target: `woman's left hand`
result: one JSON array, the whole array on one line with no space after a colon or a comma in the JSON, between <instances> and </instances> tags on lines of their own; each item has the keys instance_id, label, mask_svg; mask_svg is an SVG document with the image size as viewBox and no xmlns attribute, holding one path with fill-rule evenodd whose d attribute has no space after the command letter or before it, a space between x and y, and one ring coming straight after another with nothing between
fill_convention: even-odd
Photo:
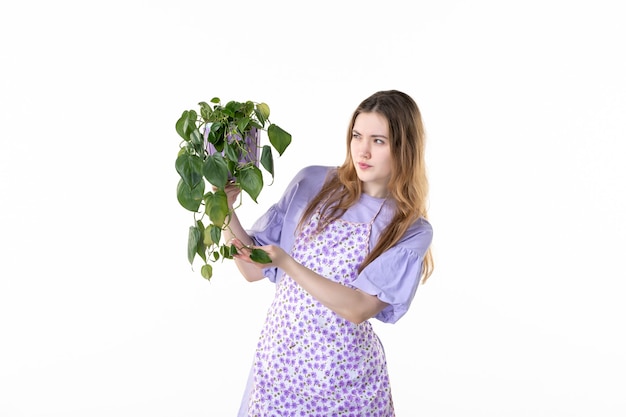
<instances>
[{"instance_id":1,"label":"woman's left hand","mask_svg":"<svg viewBox=\"0 0 626 417\"><path fill-rule=\"evenodd\" d=\"M238 253L233 256L234 258L254 265L260 268L277 267L281 267L285 262L291 258L281 247L274 245L248 247L242 244L240 240L236 239L232 239L231 243L236 247ZM267 253L272 263L262 263L256 262L249 257L253 249L260 249Z\"/></svg>"}]
</instances>

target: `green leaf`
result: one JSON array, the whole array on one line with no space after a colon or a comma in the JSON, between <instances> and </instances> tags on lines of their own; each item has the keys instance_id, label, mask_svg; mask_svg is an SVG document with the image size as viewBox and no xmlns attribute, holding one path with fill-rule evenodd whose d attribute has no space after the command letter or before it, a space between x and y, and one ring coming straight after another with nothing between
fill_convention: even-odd
<instances>
[{"instance_id":1,"label":"green leaf","mask_svg":"<svg viewBox=\"0 0 626 417\"><path fill-rule=\"evenodd\" d=\"M290 134L275 124L271 124L268 128L268 135L270 142L278 152L281 156L291 142L291 134Z\"/></svg>"},{"instance_id":2,"label":"green leaf","mask_svg":"<svg viewBox=\"0 0 626 417\"><path fill-rule=\"evenodd\" d=\"M210 129L211 132L216 134L216 136L220 136L222 135L218 135L219 131L223 129L224 127L224 126L221 122L217 121L211 124Z\"/></svg>"},{"instance_id":3,"label":"green leaf","mask_svg":"<svg viewBox=\"0 0 626 417\"><path fill-rule=\"evenodd\" d=\"M227 197L226 193L222 190L218 190L213 193L207 193L205 196L205 203L206 205L205 210L209 217L212 223L220 227L222 227L227 216L229 212ZM214 240L215 243L219 242Z\"/></svg>"},{"instance_id":4,"label":"green leaf","mask_svg":"<svg viewBox=\"0 0 626 417\"><path fill-rule=\"evenodd\" d=\"M210 225L207 227L211 229L210 230L209 232L212 240L215 244L219 244L221 237L221 232L222 232L221 228L215 225Z\"/></svg>"},{"instance_id":5,"label":"green leaf","mask_svg":"<svg viewBox=\"0 0 626 417\"><path fill-rule=\"evenodd\" d=\"M259 168L253 165L249 165L240 171L238 178L242 190L246 191L253 201L257 202L257 198L261 191L263 187L263 179L262 174Z\"/></svg>"},{"instance_id":6,"label":"green leaf","mask_svg":"<svg viewBox=\"0 0 626 417\"><path fill-rule=\"evenodd\" d=\"M250 259L254 261L255 262L265 264L271 263L272 261L268 254L264 250L256 248L255 248L251 250Z\"/></svg>"},{"instance_id":7,"label":"green leaf","mask_svg":"<svg viewBox=\"0 0 626 417\"><path fill-rule=\"evenodd\" d=\"M229 173L227 164L225 160L221 154L215 153L208 157L204 164L203 173L207 180L216 187L220 188L224 188L228 180Z\"/></svg>"},{"instance_id":8,"label":"green leaf","mask_svg":"<svg viewBox=\"0 0 626 417\"><path fill-rule=\"evenodd\" d=\"M207 121L209 120L212 113L212 109L210 105L208 103L204 102L199 102L198 104L200 107L200 113L203 120Z\"/></svg>"},{"instance_id":9,"label":"green leaf","mask_svg":"<svg viewBox=\"0 0 626 417\"><path fill-rule=\"evenodd\" d=\"M176 130L179 135L186 141L192 140L190 136L195 128L197 131L196 123L197 117L197 113L193 110L187 110L182 113L176 124Z\"/></svg>"},{"instance_id":10,"label":"green leaf","mask_svg":"<svg viewBox=\"0 0 626 417\"><path fill-rule=\"evenodd\" d=\"M244 104L236 101L230 101L224 106L223 110L224 114L228 115L230 117L234 117L236 112L240 110Z\"/></svg>"},{"instance_id":11,"label":"green leaf","mask_svg":"<svg viewBox=\"0 0 626 417\"><path fill-rule=\"evenodd\" d=\"M212 277L212 266L208 264L204 264L206 265L203 265L200 272L201 272L202 277L209 281Z\"/></svg>"},{"instance_id":12,"label":"green leaf","mask_svg":"<svg viewBox=\"0 0 626 417\"><path fill-rule=\"evenodd\" d=\"M200 237L197 244L197 248L196 252L202 259L206 264L206 254L207 246L204 242L205 230L205 228L201 221L197 221L196 229L200 232Z\"/></svg>"},{"instance_id":13,"label":"green leaf","mask_svg":"<svg viewBox=\"0 0 626 417\"><path fill-rule=\"evenodd\" d=\"M203 197L205 184L202 180L197 186L192 188L187 185L182 179L180 179L177 188L177 198L180 204L186 209L193 212L197 212L201 204Z\"/></svg>"},{"instance_id":14,"label":"green leaf","mask_svg":"<svg viewBox=\"0 0 626 417\"><path fill-rule=\"evenodd\" d=\"M255 103L249 100L245 102L245 103L242 110L245 115L248 116L252 114L255 108Z\"/></svg>"},{"instance_id":15,"label":"green leaf","mask_svg":"<svg viewBox=\"0 0 626 417\"><path fill-rule=\"evenodd\" d=\"M187 253L189 263L192 264L194 259L197 252L198 243L201 239L202 232L195 226L189 226L188 242Z\"/></svg>"},{"instance_id":16,"label":"green leaf","mask_svg":"<svg viewBox=\"0 0 626 417\"><path fill-rule=\"evenodd\" d=\"M224 259L232 259L232 256L230 252L230 247L226 245L222 245L220 248L220 253Z\"/></svg>"},{"instance_id":17,"label":"green leaf","mask_svg":"<svg viewBox=\"0 0 626 417\"><path fill-rule=\"evenodd\" d=\"M224 153L227 159L235 163L239 163L239 152L238 154L237 148L235 144L228 144L226 141L224 144Z\"/></svg>"},{"instance_id":18,"label":"green leaf","mask_svg":"<svg viewBox=\"0 0 626 417\"><path fill-rule=\"evenodd\" d=\"M188 133L185 129L187 122L188 115L189 111L185 110L177 121L176 124L176 130L179 135L186 141L189 141L189 137Z\"/></svg>"},{"instance_id":19,"label":"green leaf","mask_svg":"<svg viewBox=\"0 0 626 417\"><path fill-rule=\"evenodd\" d=\"M253 119L251 119L249 123L249 127L254 127L258 129L256 130L262 130L264 126L264 124L262 124Z\"/></svg>"},{"instance_id":20,"label":"green leaf","mask_svg":"<svg viewBox=\"0 0 626 417\"><path fill-rule=\"evenodd\" d=\"M191 131L189 135L190 138L190 142L196 145L204 145L204 140L202 135L197 127L194 127Z\"/></svg>"},{"instance_id":21,"label":"green leaf","mask_svg":"<svg viewBox=\"0 0 626 417\"><path fill-rule=\"evenodd\" d=\"M272 175L272 179L274 176L274 168L273 157L271 149L272 148L268 145L264 145L262 148L261 159L260 158L261 165Z\"/></svg>"},{"instance_id":22,"label":"green leaf","mask_svg":"<svg viewBox=\"0 0 626 417\"><path fill-rule=\"evenodd\" d=\"M231 256L234 255L238 254L238 251L235 245L231 244L230 246L230 250Z\"/></svg>"},{"instance_id":23,"label":"green leaf","mask_svg":"<svg viewBox=\"0 0 626 417\"><path fill-rule=\"evenodd\" d=\"M199 156L190 154L185 152L180 154L175 161L175 167L180 176L187 185L191 188L193 188L201 182L203 177L203 161Z\"/></svg>"},{"instance_id":24,"label":"green leaf","mask_svg":"<svg viewBox=\"0 0 626 417\"><path fill-rule=\"evenodd\" d=\"M255 114L263 126L266 122L269 118L270 114L270 110L269 106L265 103L260 103L256 105Z\"/></svg>"},{"instance_id":25,"label":"green leaf","mask_svg":"<svg viewBox=\"0 0 626 417\"><path fill-rule=\"evenodd\" d=\"M246 132L247 129L248 131L248 125L250 121L250 118L246 117L240 119L237 124L237 127L240 132Z\"/></svg>"},{"instance_id":26,"label":"green leaf","mask_svg":"<svg viewBox=\"0 0 626 417\"><path fill-rule=\"evenodd\" d=\"M214 242L210 233L212 225L208 225L204 230L203 235L203 242L207 247L220 242Z\"/></svg>"}]
</instances>

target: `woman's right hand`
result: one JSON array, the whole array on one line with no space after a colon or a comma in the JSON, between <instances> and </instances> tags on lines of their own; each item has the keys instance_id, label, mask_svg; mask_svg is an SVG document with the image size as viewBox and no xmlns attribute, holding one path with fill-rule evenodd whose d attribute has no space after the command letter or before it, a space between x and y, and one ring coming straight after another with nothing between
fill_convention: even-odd
<instances>
[{"instance_id":1,"label":"woman's right hand","mask_svg":"<svg viewBox=\"0 0 626 417\"><path fill-rule=\"evenodd\" d=\"M227 200L229 208L230 209L232 210L235 203L241 192L241 188L237 186L237 185L233 183L230 183L226 185L225 189L224 189L227 196Z\"/></svg>"}]
</instances>

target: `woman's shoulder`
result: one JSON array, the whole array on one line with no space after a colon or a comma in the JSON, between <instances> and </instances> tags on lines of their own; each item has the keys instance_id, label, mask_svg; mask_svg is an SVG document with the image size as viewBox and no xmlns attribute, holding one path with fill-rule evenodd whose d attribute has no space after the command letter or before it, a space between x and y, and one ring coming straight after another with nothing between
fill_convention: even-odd
<instances>
[{"instance_id":1,"label":"woman's shoulder","mask_svg":"<svg viewBox=\"0 0 626 417\"><path fill-rule=\"evenodd\" d=\"M332 174L336 169L336 167L317 165L311 165L300 169L291 181L291 187L297 186L299 188L303 188L307 190L320 190L328 176Z\"/></svg>"},{"instance_id":2,"label":"woman's shoulder","mask_svg":"<svg viewBox=\"0 0 626 417\"><path fill-rule=\"evenodd\" d=\"M328 175L336 171L336 167L331 166L315 165L310 165L301 169L296 175L294 179L299 181L306 180L315 182L319 182L323 183L326 179Z\"/></svg>"},{"instance_id":3,"label":"woman's shoulder","mask_svg":"<svg viewBox=\"0 0 626 417\"><path fill-rule=\"evenodd\" d=\"M400 240L397 245L406 249L420 253L424 253L427 248L431 245L433 237L433 229L431 223L423 217L419 217L408 229Z\"/></svg>"},{"instance_id":4,"label":"woman's shoulder","mask_svg":"<svg viewBox=\"0 0 626 417\"><path fill-rule=\"evenodd\" d=\"M284 196L290 200L295 198L308 200L318 193L322 187L328 175L335 169L334 167L317 165L311 165L300 169L292 178L285 191Z\"/></svg>"},{"instance_id":5,"label":"woman's shoulder","mask_svg":"<svg viewBox=\"0 0 626 417\"><path fill-rule=\"evenodd\" d=\"M430 231L431 234L432 232L432 226L430 222L425 218L424 217L420 217L411 225L410 229L414 228L418 230L425 231Z\"/></svg>"},{"instance_id":6,"label":"woman's shoulder","mask_svg":"<svg viewBox=\"0 0 626 417\"><path fill-rule=\"evenodd\" d=\"M432 234L432 226L430 222L424 217L420 216L410 225L405 233L405 237L410 235L428 233ZM395 202L391 199L385 201L381 211L381 222L389 222L393 221L396 214L397 207Z\"/></svg>"}]
</instances>

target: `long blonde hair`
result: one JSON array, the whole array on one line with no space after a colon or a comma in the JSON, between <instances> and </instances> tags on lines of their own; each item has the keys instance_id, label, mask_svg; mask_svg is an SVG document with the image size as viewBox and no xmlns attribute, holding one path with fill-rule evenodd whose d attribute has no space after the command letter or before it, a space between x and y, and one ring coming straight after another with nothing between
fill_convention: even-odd
<instances>
[{"instance_id":1,"label":"long blonde hair","mask_svg":"<svg viewBox=\"0 0 626 417\"><path fill-rule=\"evenodd\" d=\"M362 190L362 186L353 163L350 144L352 139L352 133L356 118L361 113L377 113L385 117L389 123L390 146L393 157L392 172L388 187L389 195L396 203L396 209L393 219L385 230L372 250L359 267L359 272L376 258L399 241L411 225L421 217L427 219L427 201L429 188L424 158L425 134L420 111L414 100L405 93L396 90L378 91L360 103L353 114L347 132L347 151L344 163L336 169L336 174L328 177L319 193L309 202L300 222L300 227L319 207L321 220L318 227L323 228L342 214L359 200ZM431 276L434 266L430 247L424 256L420 279L424 282Z\"/></svg>"}]
</instances>

